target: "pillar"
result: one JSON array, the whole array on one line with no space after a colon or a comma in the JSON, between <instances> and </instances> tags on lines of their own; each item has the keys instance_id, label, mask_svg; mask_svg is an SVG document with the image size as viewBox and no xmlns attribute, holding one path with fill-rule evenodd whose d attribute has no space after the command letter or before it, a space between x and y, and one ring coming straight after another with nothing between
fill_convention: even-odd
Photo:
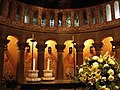
<instances>
[{"instance_id":1,"label":"pillar","mask_svg":"<svg viewBox=\"0 0 120 90\"><path fill-rule=\"evenodd\" d=\"M38 9L38 26L41 26L42 14L42 10L40 9Z\"/></svg>"},{"instance_id":2,"label":"pillar","mask_svg":"<svg viewBox=\"0 0 120 90\"><path fill-rule=\"evenodd\" d=\"M53 25L57 27L58 25L58 12L59 11L55 10L54 22L55 24Z\"/></svg>"},{"instance_id":3,"label":"pillar","mask_svg":"<svg viewBox=\"0 0 120 90\"><path fill-rule=\"evenodd\" d=\"M65 49L65 45L61 44L58 44L54 47L56 47L58 53L58 57L57 68L57 79L62 80L63 78L64 73L63 72L63 50Z\"/></svg>"},{"instance_id":4,"label":"pillar","mask_svg":"<svg viewBox=\"0 0 120 90\"><path fill-rule=\"evenodd\" d=\"M76 73L78 73L78 68L77 67L78 67L83 64L83 54L84 44L76 44L75 47L76 49Z\"/></svg>"},{"instance_id":5,"label":"pillar","mask_svg":"<svg viewBox=\"0 0 120 90\"><path fill-rule=\"evenodd\" d=\"M29 20L30 18L29 24L32 25L33 25L33 17L34 11L31 5L29 8L30 13L30 17Z\"/></svg>"},{"instance_id":6,"label":"pillar","mask_svg":"<svg viewBox=\"0 0 120 90\"><path fill-rule=\"evenodd\" d=\"M90 9L88 8L86 9L87 15L87 24L89 27L91 23L90 18Z\"/></svg>"},{"instance_id":7,"label":"pillar","mask_svg":"<svg viewBox=\"0 0 120 90\"><path fill-rule=\"evenodd\" d=\"M24 5L20 5L22 6L21 9L21 16L20 20L23 24L24 23L25 11L25 6Z\"/></svg>"},{"instance_id":8,"label":"pillar","mask_svg":"<svg viewBox=\"0 0 120 90\"><path fill-rule=\"evenodd\" d=\"M70 17L71 23L71 27L74 27L74 11L71 11Z\"/></svg>"},{"instance_id":9,"label":"pillar","mask_svg":"<svg viewBox=\"0 0 120 90\"><path fill-rule=\"evenodd\" d=\"M112 21L115 20L115 14L114 5L114 1L112 2L110 2L111 9Z\"/></svg>"},{"instance_id":10,"label":"pillar","mask_svg":"<svg viewBox=\"0 0 120 90\"><path fill-rule=\"evenodd\" d=\"M46 10L46 27L50 27L50 11Z\"/></svg>"},{"instance_id":11,"label":"pillar","mask_svg":"<svg viewBox=\"0 0 120 90\"><path fill-rule=\"evenodd\" d=\"M3 70L4 58L4 53L5 45L9 43L9 40L0 39L0 81L2 78L3 74Z\"/></svg>"},{"instance_id":12,"label":"pillar","mask_svg":"<svg viewBox=\"0 0 120 90\"><path fill-rule=\"evenodd\" d=\"M39 42L36 46L36 47L38 51L38 57L37 68L39 71L39 75L38 73L39 77L43 77L44 72L43 74L44 66L44 51L47 46L46 44L39 44Z\"/></svg>"},{"instance_id":13,"label":"pillar","mask_svg":"<svg viewBox=\"0 0 120 90\"><path fill-rule=\"evenodd\" d=\"M66 27L66 14L63 10L62 15L62 27Z\"/></svg>"},{"instance_id":14,"label":"pillar","mask_svg":"<svg viewBox=\"0 0 120 90\"><path fill-rule=\"evenodd\" d=\"M27 45L27 43L23 42L17 42L19 52L18 50L18 58L17 65L16 78L19 84L20 83L24 81L24 54L25 48Z\"/></svg>"},{"instance_id":15,"label":"pillar","mask_svg":"<svg viewBox=\"0 0 120 90\"><path fill-rule=\"evenodd\" d=\"M79 17L79 29L81 25L82 27L83 23L82 12L83 11L79 11L79 15L78 13Z\"/></svg>"},{"instance_id":16,"label":"pillar","mask_svg":"<svg viewBox=\"0 0 120 90\"><path fill-rule=\"evenodd\" d=\"M103 15L104 21L103 21L105 25L107 23L107 19L106 12L106 4L102 5L104 6L101 6L103 10Z\"/></svg>"},{"instance_id":17,"label":"pillar","mask_svg":"<svg viewBox=\"0 0 120 90\"><path fill-rule=\"evenodd\" d=\"M102 53L102 49L101 49L103 45L103 43L93 43L92 45L94 46L96 53L97 56L100 56Z\"/></svg>"},{"instance_id":18,"label":"pillar","mask_svg":"<svg viewBox=\"0 0 120 90\"><path fill-rule=\"evenodd\" d=\"M84 44L77 44L76 46L75 44L76 52L76 59L77 57L76 65L81 66L79 65L83 64L83 54Z\"/></svg>"},{"instance_id":19,"label":"pillar","mask_svg":"<svg viewBox=\"0 0 120 90\"><path fill-rule=\"evenodd\" d=\"M2 10L2 16L7 17L8 13L9 2L8 4L8 2L10 1L6 0L3 0L3 4L2 7L3 5Z\"/></svg>"}]
</instances>

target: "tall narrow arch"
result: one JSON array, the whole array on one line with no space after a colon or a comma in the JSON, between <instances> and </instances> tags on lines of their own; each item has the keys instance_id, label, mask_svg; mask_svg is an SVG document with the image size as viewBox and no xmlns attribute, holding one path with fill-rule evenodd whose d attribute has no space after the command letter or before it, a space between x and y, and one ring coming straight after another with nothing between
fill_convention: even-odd
<instances>
[{"instance_id":1,"label":"tall narrow arch","mask_svg":"<svg viewBox=\"0 0 120 90\"><path fill-rule=\"evenodd\" d=\"M112 19L111 8L110 4L107 4L106 7L106 13L107 21L111 21Z\"/></svg>"},{"instance_id":2,"label":"tall narrow arch","mask_svg":"<svg viewBox=\"0 0 120 90\"><path fill-rule=\"evenodd\" d=\"M120 9L119 11L120 7L119 9L119 3L120 2L116 1L114 2L114 6L115 18L116 19L120 18Z\"/></svg>"}]
</instances>

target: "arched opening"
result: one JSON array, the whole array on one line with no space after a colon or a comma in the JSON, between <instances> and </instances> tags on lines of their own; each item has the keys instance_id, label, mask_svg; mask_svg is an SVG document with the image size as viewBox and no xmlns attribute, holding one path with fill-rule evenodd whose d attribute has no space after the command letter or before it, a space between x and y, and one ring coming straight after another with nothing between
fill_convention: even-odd
<instances>
[{"instance_id":1,"label":"arched opening","mask_svg":"<svg viewBox=\"0 0 120 90\"><path fill-rule=\"evenodd\" d=\"M106 9L107 21L111 21L112 19L111 11L111 7L110 4L107 4L106 7Z\"/></svg>"},{"instance_id":2,"label":"arched opening","mask_svg":"<svg viewBox=\"0 0 120 90\"><path fill-rule=\"evenodd\" d=\"M38 11L35 11L33 15L33 23L35 26L38 22Z\"/></svg>"},{"instance_id":3,"label":"arched opening","mask_svg":"<svg viewBox=\"0 0 120 90\"><path fill-rule=\"evenodd\" d=\"M52 70L53 70L53 77L55 77L56 79L57 75L57 60L58 62L57 55L57 51L55 47L55 46L57 43L56 42L52 40L49 40L44 43L48 45L47 46L45 49L44 58L44 69L46 70L47 69L48 61L49 60L50 60L49 69Z\"/></svg>"},{"instance_id":4,"label":"arched opening","mask_svg":"<svg viewBox=\"0 0 120 90\"><path fill-rule=\"evenodd\" d=\"M35 70L37 67L37 63L38 59L37 61L38 54L37 56L37 50L36 46L37 42L35 41L33 42L32 40L34 39L30 38L28 39L27 39L26 43L28 43L28 45L25 49L24 54L24 77L27 77L28 75L28 70L33 70L33 59L35 59Z\"/></svg>"},{"instance_id":5,"label":"arched opening","mask_svg":"<svg viewBox=\"0 0 120 90\"><path fill-rule=\"evenodd\" d=\"M10 74L15 77L16 77L16 70L18 55L18 48L16 43L19 41L14 37L10 35L6 38L11 41L7 44L7 48L4 52L4 61L3 72L3 76L6 75Z\"/></svg>"},{"instance_id":6,"label":"arched opening","mask_svg":"<svg viewBox=\"0 0 120 90\"><path fill-rule=\"evenodd\" d=\"M116 19L120 18L120 13L119 8L120 10L119 6L119 2L117 1L115 1L114 4L114 6L115 18Z\"/></svg>"},{"instance_id":7,"label":"arched opening","mask_svg":"<svg viewBox=\"0 0 120 90\"><path fill-rule=\"evenodd\" d=\"M84 42L84 46L85 46L83 50L83 63L87 62L85 60L86 57L91 57L95 55L95 48L93 46L93 48L90 47L94 45L91 45L95 42L91 39L89 39ZM91 54L91 48L93 51Z\"/></svg>"},{"instance_id":8,"label":"arched opening","mask_svg":"<svg viewBox=\"0 0 120 90\"><path fill-rule=\"evenodd\" d=\"M73 42L73 40L69 40L67 41L63 44L67 46L65 47L64 52L64 56L63 60L64 66L64 79L69 79L69 76L74 76L75 72L74 73L75 67L74 69L75 59L75 53L76 55L75 49L72 42Z\"/></svg>"},{"instance_id":9,"label":"arched opening","mask_svg":"<svg viewBox=\"0 0 120 90\"><path fill-rule=\"evenodd\" d=\"M103 50L103 54L104 54L108 51L110 55L112 52L112 46L111 41L113 41L113 38L111 37L106 37L108 38L104 38L102 41L103 45L102 50Z\"/></svg>"},{"instance_id":10,"label":"arched opening","mask_svg":"<svg viewBox=\"0 0 120 90\"><path fill-rule=\"evenodd\" d=\"M25 12L24 23L29 23L30 21L30 13L29 8L26 8Z\"/></svg>"}]
</instances>

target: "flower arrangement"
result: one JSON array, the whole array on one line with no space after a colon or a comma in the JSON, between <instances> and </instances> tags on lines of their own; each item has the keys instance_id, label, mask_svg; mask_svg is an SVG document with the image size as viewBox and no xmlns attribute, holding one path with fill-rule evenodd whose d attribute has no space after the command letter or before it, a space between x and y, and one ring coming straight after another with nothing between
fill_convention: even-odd
<instances>
[{"instance_id":1,"label":"flower arrangement","mask_svg":"<svg viewBox=\"0 0 120 90\"><path fill-rule=\"evenodd\" d=\"M76 75L75 80L80 81L84 87L85 88L88 90L120 90L120 86L118 84L120 83L118 83L120 80L120 67L117 61L117 59L112 56L108 54L108 52L105 53L107 54L102 55L104 56L100 55L100 57L96 56L86 58L86 63L85 63L79 67L79 70L77 76Z\"/></svg>"}]
</instances>

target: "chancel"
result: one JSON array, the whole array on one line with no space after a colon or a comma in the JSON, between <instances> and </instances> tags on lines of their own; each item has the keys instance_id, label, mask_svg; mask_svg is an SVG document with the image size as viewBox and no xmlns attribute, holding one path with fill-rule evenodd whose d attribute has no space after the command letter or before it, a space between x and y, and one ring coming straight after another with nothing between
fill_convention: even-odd
<instances>
[{"instance_id":1,"label":"chancel","mask_svg":"<svg viewBox=\"0 0 120 90\"><path fill-rule=\"evenodd\" d=\"M120 90L120 36L120 0L0 0L0 90L9 90L13 89L18 90L39 90L43 89L48 90L83 90Z\"/></svg>"}]
</instances>

